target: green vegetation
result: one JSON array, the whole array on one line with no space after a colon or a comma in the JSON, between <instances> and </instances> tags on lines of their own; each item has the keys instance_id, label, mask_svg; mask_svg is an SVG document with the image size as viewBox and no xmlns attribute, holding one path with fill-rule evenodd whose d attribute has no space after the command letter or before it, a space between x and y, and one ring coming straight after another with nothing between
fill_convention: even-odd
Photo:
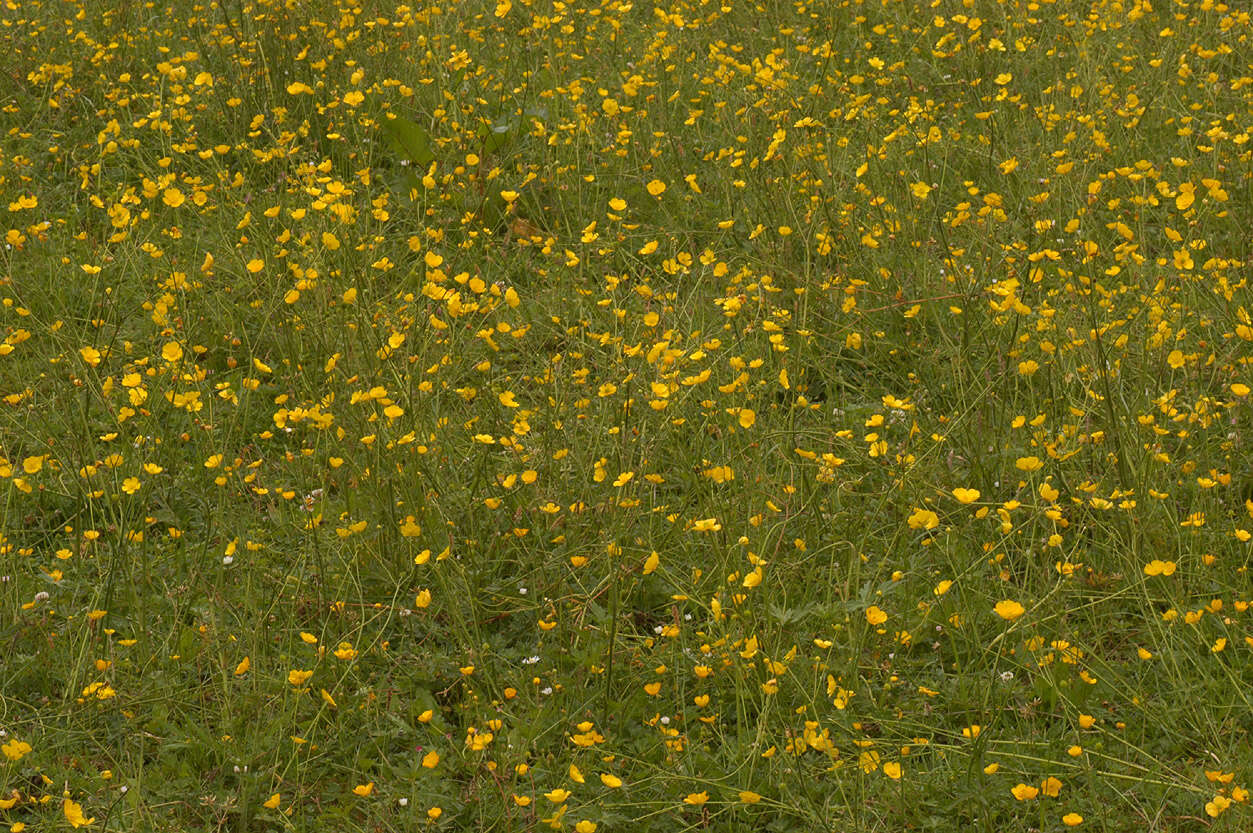
<instances>
[{"instance_id":1,"label":"green vegetation","mask_svg":"<svg viewBox=\"0 0 1253 833\"><path fill-rule=\"evenodd\" d=\"M0 0L0 823L12 830L663 831L1248 830L1253 718L1253 472L1249 465L1253 339L1253 24L1242 3L1209 0L740 2L369 2Z\"/></svg>"}]
</instances>

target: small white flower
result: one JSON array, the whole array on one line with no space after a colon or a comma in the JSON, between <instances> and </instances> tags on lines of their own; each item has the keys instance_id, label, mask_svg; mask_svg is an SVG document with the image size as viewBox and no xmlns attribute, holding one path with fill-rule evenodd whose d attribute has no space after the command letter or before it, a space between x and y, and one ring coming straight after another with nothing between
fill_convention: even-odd
<instances>
[{"instance_id":1,"label":"small white flower","mask_svg":"<svg viewBox=\"0 0 1253 833\"><path fill-rule=\"evenodd\" d=\"M232 564L234 560L233 556L228 555L223 557L222 560L223 565L228 566Z\"/></svg>"}]
</instances>

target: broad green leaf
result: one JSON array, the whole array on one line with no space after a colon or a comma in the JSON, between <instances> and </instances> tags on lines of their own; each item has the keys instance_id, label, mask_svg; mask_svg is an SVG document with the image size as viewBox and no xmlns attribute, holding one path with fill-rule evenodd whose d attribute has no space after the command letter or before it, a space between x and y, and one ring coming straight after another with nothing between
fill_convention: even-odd
<instances>
[{"instance_id":1,"label":"broad green leaf","mask_svg":"<svg viewBox=\"0 0 1253 833\"><path fill-rule=\"evenodd\" d=\"M411 120L401 117L394 117L383 121L381 125L385 134L396 151L404 156L411 164L425 167L436 159L431 149L430 136L421 126Z\"/></svg>"}]
</instances>

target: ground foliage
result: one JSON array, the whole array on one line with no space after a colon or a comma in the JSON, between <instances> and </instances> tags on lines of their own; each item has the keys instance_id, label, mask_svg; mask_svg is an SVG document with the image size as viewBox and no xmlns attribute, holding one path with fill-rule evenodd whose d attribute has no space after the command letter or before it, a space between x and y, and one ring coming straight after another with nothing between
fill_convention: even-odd
<instances>
[{"instance_id":1,"label":"ground foliage","mask_svg":"<svg viewBox=\"0 0 1253 833\"><path fill-rule=\"evenodd\" d=\"M1249 12L1214 0L739 2L363 2L2 0L0 17L0 731L0 819L13 830L357 830L1176 830L1248 828L1251 708L1249 385L1253 92Z\"/></svg>"}]
</instances>

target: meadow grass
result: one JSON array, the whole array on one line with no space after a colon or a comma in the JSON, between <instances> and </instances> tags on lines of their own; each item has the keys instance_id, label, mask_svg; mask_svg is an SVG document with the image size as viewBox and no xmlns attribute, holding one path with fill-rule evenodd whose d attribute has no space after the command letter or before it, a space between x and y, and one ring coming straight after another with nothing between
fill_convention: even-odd
<instances>
[{"instance_id":1,"label":"meadow grass","mask_svg":"<svg viewBox=\"0 0 1253 833\"><path fill-rule=\"evenodd\" d=\"M1253 757L1250 409L1253 247L1253 22L1235 0L721 2L371 2L0 0L0 756L0 821L11 830L667 831L1248 830Z\"/></svg>"}]
</instances>

